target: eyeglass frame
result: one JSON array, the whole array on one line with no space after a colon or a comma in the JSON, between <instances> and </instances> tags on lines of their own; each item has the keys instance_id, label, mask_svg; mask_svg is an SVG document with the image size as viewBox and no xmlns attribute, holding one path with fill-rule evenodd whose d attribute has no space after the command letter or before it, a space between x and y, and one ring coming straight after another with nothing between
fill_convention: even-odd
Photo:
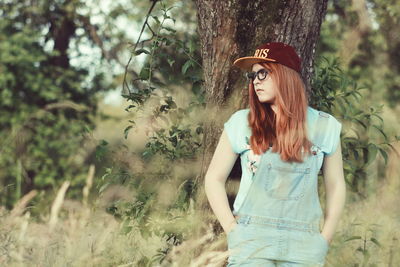
<instances>
[{"instance_id":1,"label":"eyeglass frame","mask_svg":"<svg viewBox=\"0 0 400 267\"><path fill-rule=\"evenodd\" d=\"M261 69L256 72L248 72L246 73L246 77L251 80L254 81L256 77L261 81L266 79L268 76L268 75L271 71L268 70L264 68ZM258 76L263 72L265 71L265 77L261 78Z\"/></svg>"}]
</instances>

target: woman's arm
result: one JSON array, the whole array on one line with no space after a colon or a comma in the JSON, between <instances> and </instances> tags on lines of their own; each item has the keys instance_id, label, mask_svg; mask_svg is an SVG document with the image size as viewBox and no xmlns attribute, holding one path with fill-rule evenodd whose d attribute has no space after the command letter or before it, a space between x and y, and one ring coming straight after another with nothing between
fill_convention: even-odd
<instances>
[{"instance_id":1,"label":"woman's arm","mask_svg":"<svg viewBox=\"0 0 400 267\"><path fill-rule=\"evenodd\" d=\"M333 154L329 156L325 156L323 166L323 172L325 184L326 198L326 207L324 225L323 229L321 234L326 238L329 244L333 236L342 212L344 207L346 195L346 189L343 170L343 164L342 159L341 146L340 141L336 150Z\"/></svg>"},{"instance_id":2,"label":"woman's arm","mask_svg":"<svg viewBox=\"0 0 400 267\"><path fill-rule=\"evenodd\" d=\"M226 132L224 130L221 135L219 142L217 146L205 177L205 190L208 200L213 211L224 230L227 233L237 224L230 209L225 186L225 182L233 167L238 155L233 151Z\"/></svg>"}]
</instances>

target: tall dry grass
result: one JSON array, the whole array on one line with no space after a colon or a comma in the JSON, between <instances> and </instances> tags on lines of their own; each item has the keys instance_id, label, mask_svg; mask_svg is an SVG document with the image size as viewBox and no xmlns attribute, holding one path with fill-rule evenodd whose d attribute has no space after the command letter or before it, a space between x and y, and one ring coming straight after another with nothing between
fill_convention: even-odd
<instances>
[{"instance_id":1,"label":"tall dry grass","mask_svg":"<svg viewBox=\"0 0 400 267\"><path fill-rule=\"evenodd\" d=\"M214 216L209 213L208 218L200 217L203 212L194 210L194 203L184 212L175 211L169 214L164 214L160 211L151 213L145 225L140 225L134 220L127 222L131 229L128 234L121 230L127 226L104 211L103 204L115 200L115 195L128 198L133 192L127 191L121 196L121 187L110 187L102 197L94 204L90 205L62 198L66 185L60 189L53 203L54 210L41 221L34 220L26 206L35 193L30 193L22 199L13 211L0 210L0 266L224 266L228 254L226 250L226 239L224 234L215 234L212 226L204 224ZM396 266L400 260L400 214L398 193L400 188L399 178L400 168L397 163L399 159L394 153L390 158L386 175L390 178L380 183L375 194L371 194L366 200L352 203L347 205L329 250L326 266L362 266L367 256L358 251L359 247L365 248L369 255L367 266ZM183 233L183 242L173 247L166 235L167 231ZM150 264L149 259L161 259L160 251L167 251L165 257L161 263L157 260ZM375 237L381 247L368 240ZM141 229L147 228L149 235L143 235ZM353 236L360 236L363 238L345 241Z\"/></svg>"}]
</instances>

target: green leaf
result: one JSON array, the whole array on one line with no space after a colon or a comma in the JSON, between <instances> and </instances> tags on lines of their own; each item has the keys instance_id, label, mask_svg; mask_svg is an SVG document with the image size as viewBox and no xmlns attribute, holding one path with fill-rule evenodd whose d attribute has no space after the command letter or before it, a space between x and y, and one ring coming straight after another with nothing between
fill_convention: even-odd
<instances>
[{"instance_id":1,"label":"green leaf","mask_svg":"<svg viewBox=\"0 0 400 267\"><path fill-rule=\"evenodd\" d=\"M112 171L112 168L106 168L105 173L101 178L102 181L104 181L104 179L108 177L110 174L111 176Z\"/></svg>"},{"instance_id":2,"label":"green leaf","mask_svg":"<svg viewBox=\"0 0 400 267\"><path fill-rule=\"evenodd\" d=\"M100 143L101 146L105 146L109 144L108 143L106 140L102 139Z\"/></svg>"},{"instance_id":3,"label":"green leaf","mask_svg":"<svg viewBox=\"0 0 400 267\"><path fill-rule=\"evenodd\" d=\"M126 109L125 107L125 111L129 112L130 109L136 107L136 105L131 105L133 104L129 105Z\"/></svg>"},{"instance_id":4,"label":"green leaf","mask_svg":"<svg viewBox=\"0 0 400 267\"><path fill-rule=\"evenodd\" d=\"M366 248L363 252L364 258L364 263L369 262L368 261L368 260L370 257L370 255L367 249ZM362 265L365 266L364 264Z\"/></svg>"},{"instance_id":5,"label":"green leaf","mask_svg":"<svg viewBox=\"0 0 400 267\"><path fill-rule=\"evenodd\" d=\"M139 55L143 53L146 54L150 54L150 52L145 49L139 49L135 51L135 55Z\"/></svg>"},{"instance_id":6,"label":"green leaf","mask_svg":"<svg viewBox=\"0 0 400 267\"><path fill-rule=\"evenodd\" d=\"M386 142L388 139L388 137L387 136L382 129L375 125L371 125L376 129L384 136Z\"/></svg>"},{"instance_id":7,"label":"green leaf","mask_svg":"<svg viewBox=\"0 0 400 267\"><path fill-rule=\"evenodd\" d=\"M385 161L385 165L387 165L388 161L388 155L382 148L378 148L380 153L384 159Z\"/></svg>"},{"instance_id":8,"label":"green leaf","mask_svg":"<svg viewBox=\"0 0 400 267\"><path fill-rule=\"evenodd\" d=\"M384 122L382 118L381 116L380 118L380 116L376 114L372 114L372 116L374 116L378 118L382 123Z\"/></svg>"},{"instance_id":9,"label":"green leaf","mask_svg":"<svg viewBox=\"0 0 400 267\"><path fill-rule=\"evenodd\" d=\"M193 61L191 60L186 61L185 63L182 67L182 74L185 74L190 66L193 66Z\"/></svg>"},{"instance_id":10,"label":"green leaf","mask_svg":"<svg viewBox=\"0 0 400 267\"><path fill-rule=\"evenodd\" d=\"M343 241L346 242L353 240L362 239L362 237L360 236L351 236L351 237Z\"/></svg>"},{"instance_id":11,"label":"green leaf","mask_svg":"<svg viewBox=\"0 0 400 267\"><path fill-rule=\"evenodd\" d=\"M143 67L140 72L139 74L139 78L142 80L148 80L150 75L150 72L148 67Z\"/></svg>"},{"instance_id":12,"label":"green leaf","mask_svg":"<svg viewBox=\"0 0 400 267\"><path fill-rule=\"evenodd\" d=\"M376 155L378 150L375 144L370 143L369 145L368 143L368 160L367 165L369 165L374 159L375 161Z\"/></svg>"},{"instance_id":13,"label":"green leaf","mask_svg":"<svg viewBox=\"0 0 400 267\"><path fill-rule=\"evenodd\" d=\"M168 138L171 143L172 143L173 147L176 147L178 142L178 140L176 136L174 136L169 138Z\"/></svg>"},{"instance_id":14,"label":"green leaf","mask_svg":"<svg viewBox=\"0 0 400 267\"><path fill-rule=\"evenodd\" d=\"M165 26L162 28L170 32L174 33L177 31L169 27Z\"/></svg>"},{"instance_id":15,"label":"green leaf","mask_svg":"<svg viewBox=\"0 0 400 267\"><path fill-rule=\"evenodd\" d=\"M165 112L165 113L169 111L169 106L167 105L161 105L159 109L160 112Z\"/></svg>"},{"instance_id":16,"label":"green leaf","mask_svg":"<svg viewBox=\"0 0 400 267\"><path fill-rule=\"evenodd\" d=\"M377 245L377 246L381 247L381 245L378 241L378 240L373 237L371 237L370 240L371 241Z\"/></svg>"},{"instance_id":17,"label":"green leaf","mask_svg":"<svg viewBox=\"0 0 400 267\"><path fill-rule=\"evenodd\" d=\"M171 109L176 109L177 107L176 103L175 102L172 98L173 97L168 97L166 100L166 102Z\"/></svg>"},{"instance_id":18,"label":"green leaf","mask_svg":"<svg viewBox=\"0 0 400 267\"><path fill-rule=\"evenodd\" d=\"M99 193L101 193L111 184L108 182L104 184L104 186L103 184L99 190Z\"/></svg>"},{"instance_id":19,"label":"green leaf","mask_svg":"<svg viewBox=\"0 0 400 267\"><path fill-rule=\"evenodd\" d=\"M346 113L346 107L345 107L342 99L341 98L337 98L336 100L339 106L340 110L342 113Z\"/></svg>"},{"instance_id":20,"label":"green leaf","mask_svg":"<svg viewBox=\"0 0 400 267\"><path fill-rule=\"evenodd\" d=\"M389 143L386 144L391 148L393 152L397 154L397 156L399 156L400 158L400 155L396 148L391 144Z\"/></svg>"},{"instance_id":21,"label":"green leaf","mask_svg":"<svg viewBox=\"0 0 400 267\"><path fill-rule=\"evenodd\" d=\"M98 161L100 161L104 155L105 155L107 151L107 147L105 147L109 144L108 143L106 140L101 140L99 144L96 147L95 152L95 156Z\"/></svg>"},{"instance_id":22,"label":"green leaf","mask_svg":"<svg viewBox=\"0 0 400 267\"><path fill-rule=\"evenodd\" d=\"M162 24L160 22L160 21L157 16L151 16L155 21L157 24L158 25Z\"/></svg>"},{"instance_id":23,"label":"green leaf","mask_svg":"<svg viewBox=\"0 0 400 267\"><path fill-rule=\"evenodd\" d=\"M129 132L129 130L133 127L131 124L130 126L126 127L124 131L124 136L126 140Z\"/></svg>"},{"instance_id":24,"label":"green leaf","mask_svg":"<svg viewBox=\"0 0 400 267\"><path fill-rule=\"evenodd\" d=\"M353 151L354 157L357 162L359 159L359 154L357 150L355 149L351 150Z\"/></svg>"},{"instance_id":25,"label":"green leaf","mask_svg":"<svg viewBox=\"0 0 400 267\"><path fill-rule=\"evenodd\" d=\"M168 58L167 61L170 66L171 68L172 66L175 62L175 60L171 59Z\"/></svg>"},{"instance_id":26,"label":"green leaf","mask_svg":"<svg viewBox=\"0 0 400 267\"><path fill-rule=\"evenodd\" d=\"M200 134L203 133L203 129L200 125L199 127L197 127L195 131L196 131L196 134Z\"/></svg>"},{"instance_id":27,"label":"green leaf","mask_svg":"<svg viewBox=\"0 0 400 267\"><path fill-rule=\"evenodd\" d=\"M352 120L357 122L363 126L366 131L367 129L367 125L366 127L365 123L358 119L355 118Z\"/></svg>"}]
</instances>

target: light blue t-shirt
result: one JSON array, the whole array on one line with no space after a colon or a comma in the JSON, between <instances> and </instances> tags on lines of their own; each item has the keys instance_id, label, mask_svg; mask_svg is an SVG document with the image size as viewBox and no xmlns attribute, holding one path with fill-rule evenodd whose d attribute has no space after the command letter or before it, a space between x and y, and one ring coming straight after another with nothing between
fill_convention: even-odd
<instances>
[{"instance_id":1,"label":"light blue t-shirt","mask_svg":"<svg viewBox=\"0 0 400 267\"><path fill-rule=\"evenodd\" d=\"M251 129L248 124L248 115L251 109L242 109L233 113L229 119L224 124L224 128L228 136L228 138L234 152L240 155L241 161L242 174L239 189L233 206L235 211L239 210L250 187L253 175L257 169L259 160L261 156L254 154L250 147L249 143L251 134ZM319 145L322 151L326 155L330 155L335 152L340 140L340 136L342 125L335 117L325 112L317 110L308 106L307 111L307 117L308 139L314 143L315 135L317 131L323 131L323 141Z\"/></svg>"}]
</instances>

